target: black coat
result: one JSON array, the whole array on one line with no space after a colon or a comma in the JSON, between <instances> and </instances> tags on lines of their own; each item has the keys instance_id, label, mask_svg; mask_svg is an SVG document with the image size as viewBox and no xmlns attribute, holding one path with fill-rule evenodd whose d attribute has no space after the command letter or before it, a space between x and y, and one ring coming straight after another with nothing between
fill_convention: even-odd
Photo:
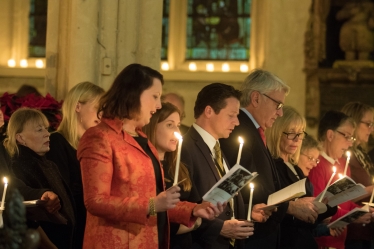
<instances>
[{"instance_id":1,"label":"black coat","mask_svg":"<svg viewBox=\"0 0 374 249\"><path fill-rule=\"evenodd\" d=\"M318 245L315 240L313 235L313 231L320 222L326 218L331 216L335 214L337 210L336 206L335 208L328 207L328 210L324 213L319 215L317 221L313 224L307 223L300 220L287 213L281 223L281 248L298 249L298 248L313 249L317 249ZM296 176L293 171L291 171L281 158L277 158L279 159L275 159L276 166L279 173L282 188L286 187L300 180ZM306 183L306 197L313 197L313 186L311 182L307 178ZM300 179L304 179L305 177L301 169L297 166L295 166L295 170Z\"/></svg>"},{"instance_id":2,"label":"black coat","mask_svg":"<svg viewBox=\"0 0 374 249\"><path fill-rule=\"evenodd\" d=\"M269 195L281 189L280 181L275 164L258 131L250 118L241 109L238 116L240 125L236 127L227 139L220 139L221 147L231 165L236 163L239 146L238 139L239 135L243 138L244 142L240 164L251 172L257 172L259 175L255 178L253 182L255 186L253 194L252 205L266 203ZM279 240L280 224L285 215L288 208L288 202L278 205L278 211L273 213L265 223L255 223L255 228L254 235L249 237L246 241L246 248L265 248L269 249L279 247ZM245 187L241 191L246 208L248 210L249 197L250 191Z\"/></svg>"},{"instance_id":3,"label":"black coat","mask_svg":"<svg viewBox=\"0 0 374 249\"><path fill-rule=\"evenodd\" d=\"M66 225L40 221L39 223L51 241L59 248L73 248L73 237L75 221L75 216L74 201L71 193L67 185L62 178L55 164L44 157L37 154L27 147L18 144L19 154L16 154L12 159L12 170L16 176L20 179L27 185L34 188L46 188L50 189L58 195L61 203L61 214L68 220L68 224Z\"/></svg>"},{"instance_id":4,"label":"black coat","mask_svg":"<svg viewBox=\"0 0 374 249\"><path fill-rule=\"evenodd\" d=\"M220 178L216 167L212 158L211 152L201 136L192 126L186 134L185 134L182 148L181 159L186 165L189 171L199 195L200 200ZM224 221L232 218L232 209L228 204L226 208L219 217L211 221L204 220L199 228L192 232L193 244L193 248L229 249L230 245L230 240L220 235L220 234ZM235 217L238 219L242 219L246 218L245 215L243 201L240 194L234 198ZM237 240L236 242L239 248L243 248L243 240ZM229 165L223 154L223 157L229 168ZM188 201L195 202L197 201L188 199Z\"/></svg>"},{"instance_id":5,"label":"black coat","mask_svg":"<svg viewBox=\"0 0 374 249\"><path fill-rule=\"evenodd\" d=\"M80 248L82 247L85 227L86 221L86 209L84 204L82 180L81 175L80 164L77 158L77 150L73 148L65 138L60 134L60 133L56 132L51 134L50 139L50 151L46 153L47 159L53 161L58 168L60 173L64 180L68 185L73 195L75 205L76 213L76 226L74 243L75 247Z\"/></svg>"}]
</instances>

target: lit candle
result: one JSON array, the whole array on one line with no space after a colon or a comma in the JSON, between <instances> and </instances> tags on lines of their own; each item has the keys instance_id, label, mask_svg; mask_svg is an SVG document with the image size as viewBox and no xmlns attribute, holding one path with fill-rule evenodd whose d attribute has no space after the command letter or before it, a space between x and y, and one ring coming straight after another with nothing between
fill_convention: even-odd
<instances>
[{"instance_id":1,"label":"lit candle","mask_svg":"<svg viewBox=\"0 0 374 249\"><path fill-rule=\"evenodd\" d=\"M8 181L6 177L3 178L4 184L4 188L3 192L1 205L0 208L2 210L4 210L4 205L6 193L8 184Z\"/></svg>"},{"instance_id":2,"label":"lit candle","mask_svg":"<svg viewBox=\"0 0 374 249\"><path fill-rule=\"evenodd\" d=\"M177 138L179 140L178 145L177 158L175 171L174 180L173 186L177 185L178 181L179 172L180 160L181 154L181 150L183 139L181 135L177 132L174 132L174 134Z\"/></svg>"},{"instance_id":3,"label":"lit candle","mask_svg":"<svg viewBox=\"0 0 374 249\"><path fill-rule=\"evenodd\" d=\"M238 153L237 160L236 164L240 164L240 162L242 151L243 146L244 142L242 138L241 139L240 135L238 139L240 144Z\"/></svg>"},{"instance_id":4,"label":"lit candle","mask_svg":"<svg viewBox=\"0 0 374 249\"><path fill-rule=\"evenodd\" d=\"M252 204L253 194L254 188L254 184L252 183L250 183L250 193L249 204L247 218L248 221L251 221Z\"/></svg>"},{"instance_id":5,"label":"lit candle","mask_svg":"<svg viewBox=\"0 0 374 249\"><path fill-rule=\"evenodd\" d=\"M348 150L346 153L347 158L344 171L344 176L346 176L347 171L349 162L350 160L350 153Z\"/></svg>"},{"instance_id":6,"label":"lit candle","mask_svg":"<svg viewBox=\"0 0 374 249\"><path fill-rule=\"evenodd\" d=\"M374 195L374 187L372 193L369 203L370 205L373 201ZM374 181L374 178L373 179Z\"/></svg>"},{"instance_id":7,"label":"lit candle","mask_svg":"<svg viewBox=\"0 0 374 249\"><path fill-rule=\"evenodd\" d=\"M336 173L336 168L337 167L333 166L333 173L330 178L320 198L319 202L322 202L323 199L328 187L330 186L331 182L334 177Z\"/></svg>"}]
</instances>

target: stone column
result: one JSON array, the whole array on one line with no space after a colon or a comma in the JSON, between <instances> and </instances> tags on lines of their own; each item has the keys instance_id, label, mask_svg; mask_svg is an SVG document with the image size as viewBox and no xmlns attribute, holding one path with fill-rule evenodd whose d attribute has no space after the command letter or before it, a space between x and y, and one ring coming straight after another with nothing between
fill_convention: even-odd
<instances>
[{"instance_id":1,"label":"stone column","mask_svg":"<svg viewBox=\"0 0 374 249\"><path fill-rule=\"evenodd\" d=\"M49 2L47 40L46 90L59 99L63 99L69 89L78 83L84 81L90 81L101 86L105 89L109 88L119 71L129 64L134 63L140 63L158 70L160 65L161 30L162 16L162 0L112 0L108 1L56 0Z\"/></svg>"}]
</instances>

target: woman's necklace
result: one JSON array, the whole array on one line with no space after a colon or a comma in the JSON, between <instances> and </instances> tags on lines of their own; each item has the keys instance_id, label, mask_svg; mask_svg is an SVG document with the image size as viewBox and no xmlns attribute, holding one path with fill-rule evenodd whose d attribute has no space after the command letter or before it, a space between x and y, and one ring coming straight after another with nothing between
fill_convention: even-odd
<instances>
[{"instance_id":1,"label":"woman's necklace","mask_svg":"<svg viewBox=\"0 0 374 249\"><path fill-rule=\"evenodd\" d=\"M124 131L130 135L130 136L135 137L139 137L139 134L135 132L131 132L126 130Z\"/></svg>"}]
</instances>

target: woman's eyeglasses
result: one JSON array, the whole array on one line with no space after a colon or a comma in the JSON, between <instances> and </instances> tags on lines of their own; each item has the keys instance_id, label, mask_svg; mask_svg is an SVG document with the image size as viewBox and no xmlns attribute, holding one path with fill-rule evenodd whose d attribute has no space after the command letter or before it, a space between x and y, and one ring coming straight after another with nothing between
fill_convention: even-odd
<instances>
[{"instance_id":1,"label":"woman's eyeglasses","mask_svg":"<svg viewBox=\"0 0 374 249\"><path fill-rule=\"evenodd\" d=\"M352 142L356 141L356 138L352 137L354 136L347 135L344 133L337 130L336 131L336 132L342 135L343 137L344 135L344 137L348 142Z\"/></svg>"},{"instance_id":2,"label":"woman's eyeglasses","mask_svg":"<svg viewBox=\"0 0 374 249\"><path fill-rule=\"evenodd\" d=\"M287 137L287 139L291 140L295 140L296 138L300 138L298 139L303 140L308 134L306 132L296 133L291 133L283 132L283 135L284 133Z\"/></svg>"},{"instance_id":3,"label":"woman's eyeglasses","mask_svg":"<svg viewBox=\"0 0 374 249\"><path fill-rule=\"evenodd\" d=\"M367 125L368 128L372 128L374 124L373 122L368 122L360 121L360 123L362 123L366 125Z\"/></svg>"},{"instance_id":4,"label":"woman's eyeglasses","mask_svg":"<svg viewBox=\"0 0 374 249\"><path fill-rule=\"evenodd\" d=\"M312 163L312 161L316 163L317 165L320 161L321 160L317 158L317 159L302 153L299 154L306 156L308 159L308 161L311 161Z\"/></svg>"}]
</instances>

